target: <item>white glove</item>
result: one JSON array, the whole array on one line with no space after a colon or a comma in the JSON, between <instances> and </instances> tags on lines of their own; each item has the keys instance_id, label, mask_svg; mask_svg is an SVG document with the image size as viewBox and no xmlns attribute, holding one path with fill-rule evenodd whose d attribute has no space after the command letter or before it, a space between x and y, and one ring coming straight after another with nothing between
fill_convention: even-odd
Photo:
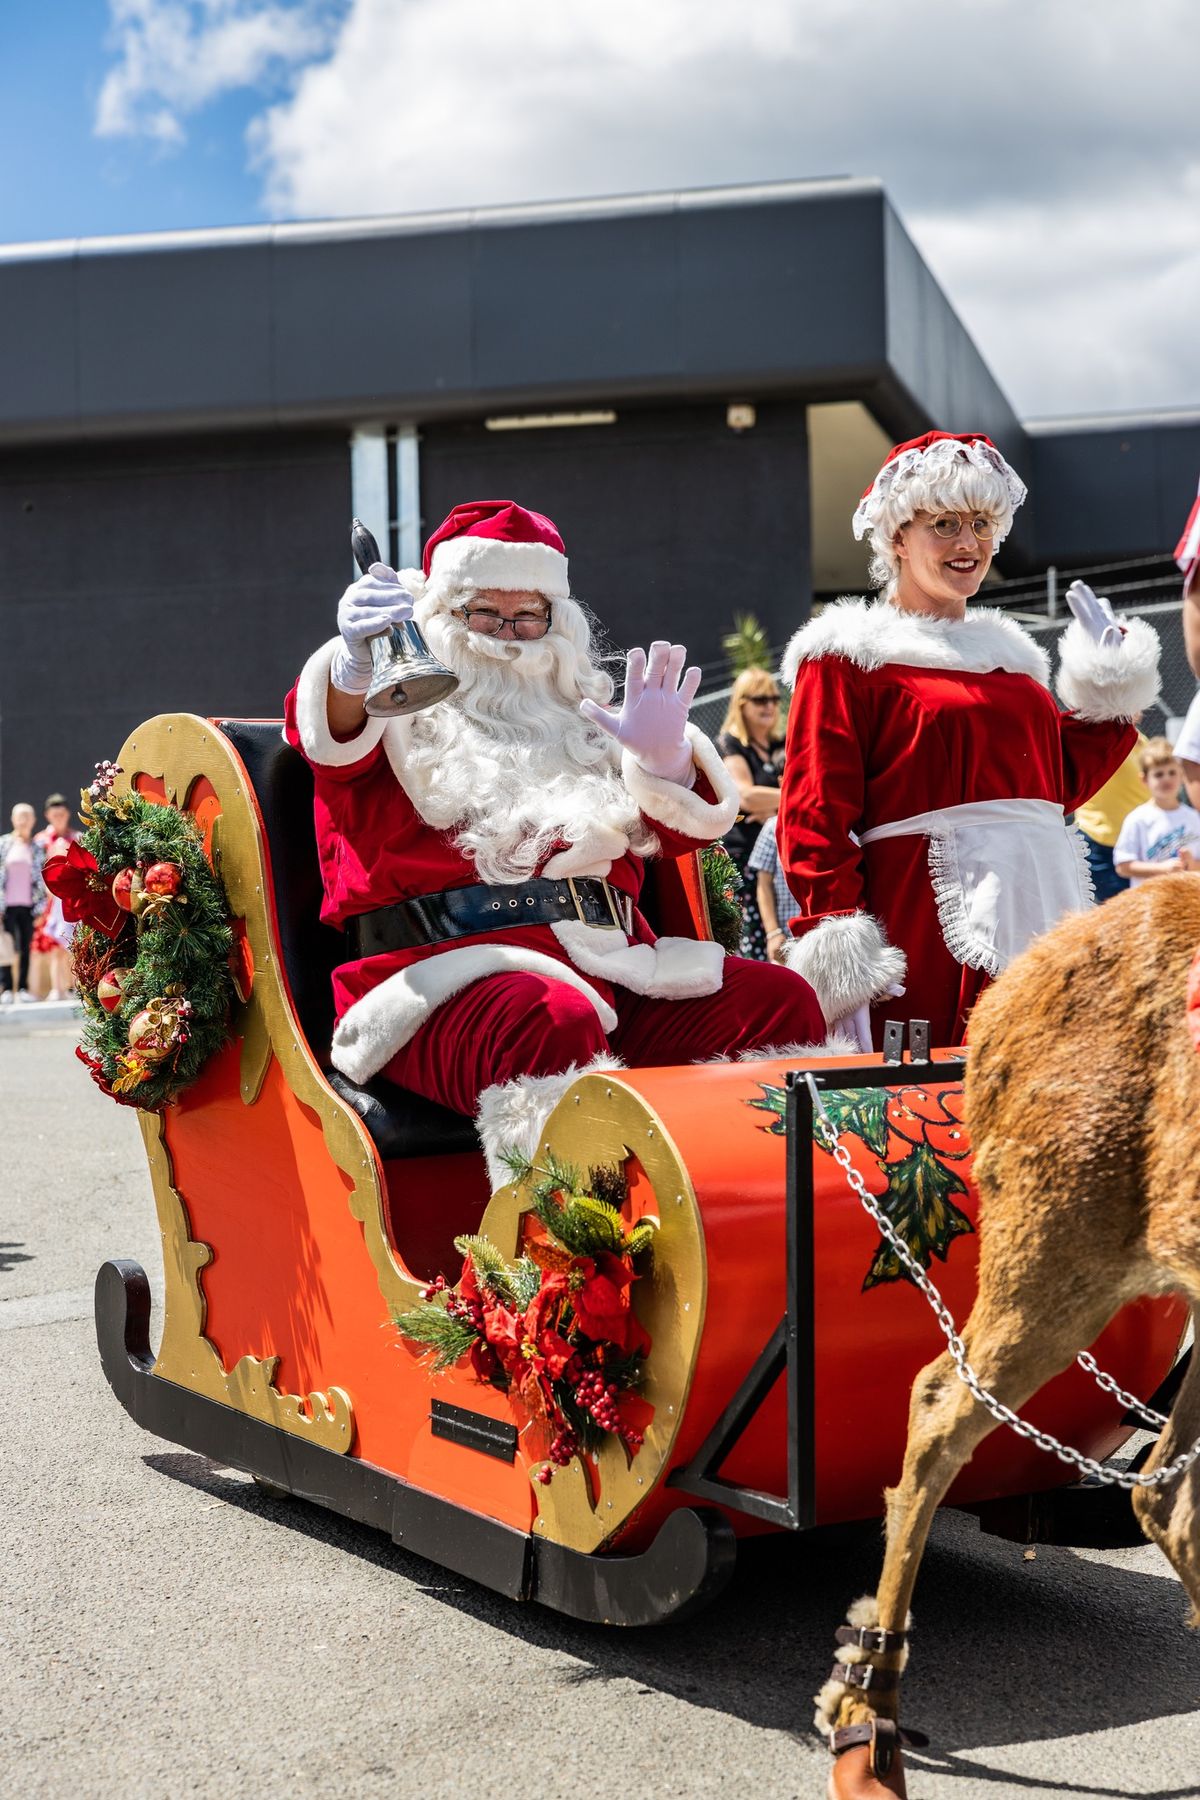
<instances>
[{"instance_id":1,"label":"white glove","mask_svg":"<svg viewBox=\"0 0 1200 1800\"><path fill-rule=\"evenodd\" d=\"M866 1054L872 1053L873 1049L871 1034L870 1007L869 1003L864 1003L856 1011L833 1022L829 1028L830 1033L841 1033L855 1041L860 1052Z\"/></svg>"},{"instance_id":2,"label":"white glove","mask_svg":"<svg viewBox=\"0 0 1200 1800\"><path fill-rule=\"evenodd\" d=\"M334 652L330 673L331 684L338 690L350 694L364 694L370 686L373 674L370 640L386 631L390 625L405 622L412 618L413 598L401 585L395 571L379 562L371 565L368 572L347 588L338 605L337 621L342 643Z\"/></svg>"},{"instance_id":3,"label":"white glove","mask_svg":"<svg viewBox=\"0 0 1200 1800\"><path fill-rule=\"evenodd\" d=\"M1096 644L1105 649L1119 647L1124 635L1107 598L1097 596L1088 585L1076 580L1070 585L1065 596L1069 609Z\"/></svg>"},{"instance_id":4,"label":"white glove","mask_svg":"<svg viewBox=\"0 0 1200 1800\"><path fill-rule=\"evenodd\" d=\"M686 646L659 641L652 642L648 656L642 649L632 649L627 656L625 689L620 713L585 698L580 704L580 712L591 722L614 737L648 775L671 782L691 784L694 779L692 751L685 732L689 710L701 680L701 670L693 665L680 677L686 658Z\"/></svg>"},{"instance_id":5,"label":"white glove","mask_svg":"<svg viewBox=\"0 0 1200 1800\"><path fill-rule=\"evenodd\" d=\"M868 1054L873 1053L870 1012L872 1003L867 1002L851 1013L834 1022L828 1029L832 1032L841 1032L855 1040L861 1053ZM881 998L902 998L907 989L901 984L891 984Z\"/></svg>"}]
</instances>

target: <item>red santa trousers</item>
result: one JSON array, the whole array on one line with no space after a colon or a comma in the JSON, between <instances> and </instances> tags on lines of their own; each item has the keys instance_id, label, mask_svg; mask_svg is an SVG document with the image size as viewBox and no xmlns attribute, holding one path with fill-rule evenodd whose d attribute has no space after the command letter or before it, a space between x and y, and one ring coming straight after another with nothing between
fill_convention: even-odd
<instances>
[{"instance_id":1,"label":"red santa trousers","mask_svg":"<svg viewBox=\"0 0 1200 1800\"><path fill-rule=\"evenodd\" d=\"M617 1028L607 1035L590 1000L567 983L525 971L484 977L449 999L380 1072L389 1080L472 1117L482 1091L522 1076L556 1076L572 1065L583 1066L602 1051L613 1051L630 1067L672 1065L793 1043L820 1043L826 1026L809 984L785 968L732 956L725 959L723 985L716 994L685 1000L652 999L614 988Z\"/></svg>"}]
</instances>

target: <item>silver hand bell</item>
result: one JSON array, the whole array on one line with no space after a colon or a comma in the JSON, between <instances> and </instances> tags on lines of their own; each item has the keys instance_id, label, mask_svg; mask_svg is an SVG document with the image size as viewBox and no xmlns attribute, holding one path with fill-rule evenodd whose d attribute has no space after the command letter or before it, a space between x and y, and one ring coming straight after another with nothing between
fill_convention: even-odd
<instances>
[{"instance_id":1,"label":"silver hand bell","mask_svg":"<svg viewBox=\"0 0 1200 1800\"><path fill-rule=\"evenodd\" d=\"M369 641L374 674L364 699L365 711L372 716L398 716L423 710L452 693L459 684L458 678L434 657L415 622L408 620L391 626ZM375 538L357 517L351 522L351 548L360 571L366 574L372 564L382 561Z\"/></svg>"}]
</instances>

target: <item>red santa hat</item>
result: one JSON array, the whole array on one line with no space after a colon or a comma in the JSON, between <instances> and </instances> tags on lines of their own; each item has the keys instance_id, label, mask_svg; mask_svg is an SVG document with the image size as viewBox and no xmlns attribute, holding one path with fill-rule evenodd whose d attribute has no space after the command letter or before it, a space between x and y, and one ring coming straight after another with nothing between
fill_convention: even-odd
<instances>
[{"instance_id":1,"label":"red santa hat","mask_svg":"<svg viewBox=\"0 0 1200 1800\"><path fill-rule=\"evenodd\" d=\"M459 503L428 540L423 553L423 571L427 579L445 586L535 591L549 598L569 597L568 564L563 539L551 520L508 499Z\"/></svg>"},{"instance_id":2,"label":"red santa hat","mask_svg":"<svg viewBox=\"0 0 1200 1800\"><path fill-rule=\"evenodd\" d=\"M864 492L851 522L856 541L877 527L884 510L900 487L916 475L926 479L949 473L957 462L1000 477L1008 498L1008 521L1027 496L1027 489L992 441L982 433L953 434L935 430L892 447L873 481ZM1003 533L998 533L997 542L1002 541Z\"/></svg>"}]
</instances>

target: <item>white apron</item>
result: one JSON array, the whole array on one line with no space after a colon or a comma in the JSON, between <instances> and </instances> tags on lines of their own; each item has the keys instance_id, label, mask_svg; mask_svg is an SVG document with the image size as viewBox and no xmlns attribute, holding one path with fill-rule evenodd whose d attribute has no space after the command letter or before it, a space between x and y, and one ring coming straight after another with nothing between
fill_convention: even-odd
<instances>
[{"instance_id":1,"label":"white apron","mask_svg":"<svg viewBox=\"0 0 1200 1800\"><path fill-rule=\"evenodd\" d=\"M955 805L873 827L860 834L862 845L900 836L923 835L929 838L928 860L942 933L948 949L959 963L996 977L1032 940L1069 912L1086 910L1095 902L1084 846L1078 832L1066 825L1062 806L1046 800L1023 799L987 801Z\"/></svg>"}]
</instances>

